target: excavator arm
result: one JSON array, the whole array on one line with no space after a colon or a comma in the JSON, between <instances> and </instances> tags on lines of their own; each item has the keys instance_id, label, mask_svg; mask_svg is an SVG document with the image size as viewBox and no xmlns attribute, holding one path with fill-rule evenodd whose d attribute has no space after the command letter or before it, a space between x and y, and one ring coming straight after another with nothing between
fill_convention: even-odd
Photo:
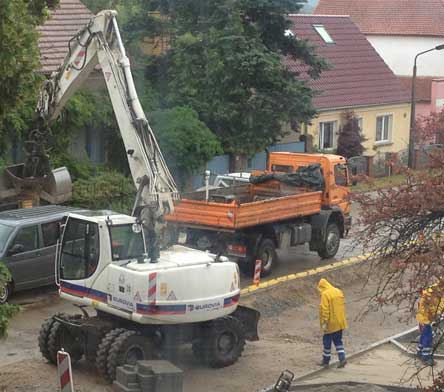
<instances>
[{"instance_id":1,"label":"excavator arm","mask_svg":"<svg viewBox=\"0 0 444 392\"><path fill-rule=\"evenodd\" d=\"M130 169L137 192L132 215L139 215L146 205L159 216L167 212L173 211L173 200L178 199L179 195L175 182L165 162L153 132L146 118L137 95L130 67L130 63L124 48L117 23L115 11L107 10L97 14L86 27L77 33L69 42L69 51L60 69L45 82L41 89L37 108L39 129L47 129L60 114L68 100L84 83L92 71L99 66L103 75L127 154Z\"/></svg>"}]
</instances>

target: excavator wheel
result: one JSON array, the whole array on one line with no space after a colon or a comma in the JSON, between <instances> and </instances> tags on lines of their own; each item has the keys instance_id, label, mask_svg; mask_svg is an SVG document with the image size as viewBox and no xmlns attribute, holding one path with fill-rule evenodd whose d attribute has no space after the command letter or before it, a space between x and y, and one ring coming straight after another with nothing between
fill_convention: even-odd
<instances>
[{"instance_id":1,"label":"excavator wheel","mask_svg":"<svg viewBox=\"0 0 444 392\"><path fill-rule=\"evenodd\" d=\"M98 371L107 381L111 381L108 376L107 365L107 361L110 348L116 338L121 334L127 330L123 328L117 328L108 332L102 339L98 347L96 358L96 367Z\"/></svg>"},{"instance_id":2,"label":"excavator wheel","mask_svg":"<svg viewBox=\"0 0 444 392\"><path fill-rule=\"evenodd\" d=\"M242 322L236 318L230 316L226 316L213 321L209 331L208 335L203 338L198 350L199 354L201 351L204 361L212 367L219 368L229 366L235 363L241 355L245 345L245 331Z\"/></svg>"},{"instance_id":3,"label":"excavator wheel","mask_svg":"<svg viewBox=\"0 0 444 392\"><path fill-rule=\"evenodd\" d=\"M206 341L203 339L197 339L192 342L192 348L193 354L196 359L200 361L204 361L205 357L205 345Z\"/></svg>"},{"instance_id":4,"label":"excavator wheel","mask_svg":"<svg viewBox=\"0 0 444 392\"><path fill-rule=\"evenodd\" d=\"M56 364L57 363L52 361L52 357L50 355L48 344L49 335L52 327L55 321L54 317L45 320L41 327L39 334L38 341L40 351L43 357L50 362L54 364ZM65 314L63 313L59 313L55 315L58 316L65 316Z\"/></svg>"},{"instance_id":5,"label":"excavator wheel","mask_svg":"<svg viewBox=\"0 0 444 392\"><path fill-rule=\"evenodd\" d=\"M107 369L108 375L107 380L111 382L115 380L117 367L121 366L125 364L130 364L134 365L137 361L151 359L153 356L153 346L149 339L143 336L138 332L130 330L127 330L116 337L111 345L107 359Z\"/></svg>"},{"instance_id":6,"label":"excavator wheel","mask_svg":"<svg viewBox=\"0 0 444 392\"><path fill-rule=\"evenodd\" d=\"M48 357L49 361L54 364L57 364L57 352L62 349L70 354L72 364L80 360L83 356L83 348L81 343L79 339L70 332L67 327L60 322L56 320L54 320L49 331L47 343ZM70 319L79 318L76 316L71 316Z\"/></svg>"}]
</instances>

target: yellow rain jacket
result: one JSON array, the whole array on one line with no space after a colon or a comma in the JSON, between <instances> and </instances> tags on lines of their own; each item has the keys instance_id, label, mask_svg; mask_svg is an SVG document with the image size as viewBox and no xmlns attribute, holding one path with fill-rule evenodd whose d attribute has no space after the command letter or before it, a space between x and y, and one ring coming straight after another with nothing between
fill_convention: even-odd
<instances>
[{"instance_id":1,"label":"yellow rain jacket","mask_svg":"<svg viewBox=\"0 0 444 392\"><path fill-rule=\"evenodd\" d=\"M430 324L434 321L436 317L444 312L444 298L441 297L442 294L434 294L434 289L436 286L436 284L423 291L419 303L418 308L418 312L416 318L419 323L424 324Z\"/></svg>"},{"instance_id":2,"label":"yellow rain jacket","mask_svg":"<svg viewBox=\"0 0 444 392\"><path fill-rule=\"evenodd\" d=\"M347 328L347 324L345 310L345 300L343 292L329 283L326 279L322 278L319 282L318 287L321 298L319 311L321 330L325 324L327 326L323 333L333 333Z\"/></svg>"}]
</instances>

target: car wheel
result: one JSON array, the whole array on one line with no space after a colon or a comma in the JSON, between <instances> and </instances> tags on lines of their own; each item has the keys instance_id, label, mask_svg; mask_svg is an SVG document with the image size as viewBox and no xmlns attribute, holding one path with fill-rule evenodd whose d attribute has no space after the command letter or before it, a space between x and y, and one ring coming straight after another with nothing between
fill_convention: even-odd
<instances>
[{"instance_id":1,"label":"car wheel","mask_svg":"<svg viewBox=\"0 0 444 392\"><path fill-rule=\"evenodd\" d=\"M10 283L7 283L0 285L0 304L3 304L7 302L7 301L10 297L12 293L12 287Z\"/></svg>"}]
</instances>

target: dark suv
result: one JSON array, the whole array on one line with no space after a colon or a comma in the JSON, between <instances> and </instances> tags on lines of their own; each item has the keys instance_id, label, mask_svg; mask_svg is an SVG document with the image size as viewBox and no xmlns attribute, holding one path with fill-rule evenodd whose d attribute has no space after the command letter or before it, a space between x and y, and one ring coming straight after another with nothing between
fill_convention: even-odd
<instances>
[{"instance_id":1,"label":"dark suv","mask_svg":"<svg viewBox=\"0 0 444 392\"><path fill-rule=\"evenodd\" d=\"M12 210L0 212L0 261L6 265L12 276L12 281L5 287L0 287L0 304L5 302L13 291L18 291L53 284L55 280L55 260L56 246L60 233L60 223L67 214L79 209L55 205L49 205L35 208Z\"/></svg>"}]
</instances>

